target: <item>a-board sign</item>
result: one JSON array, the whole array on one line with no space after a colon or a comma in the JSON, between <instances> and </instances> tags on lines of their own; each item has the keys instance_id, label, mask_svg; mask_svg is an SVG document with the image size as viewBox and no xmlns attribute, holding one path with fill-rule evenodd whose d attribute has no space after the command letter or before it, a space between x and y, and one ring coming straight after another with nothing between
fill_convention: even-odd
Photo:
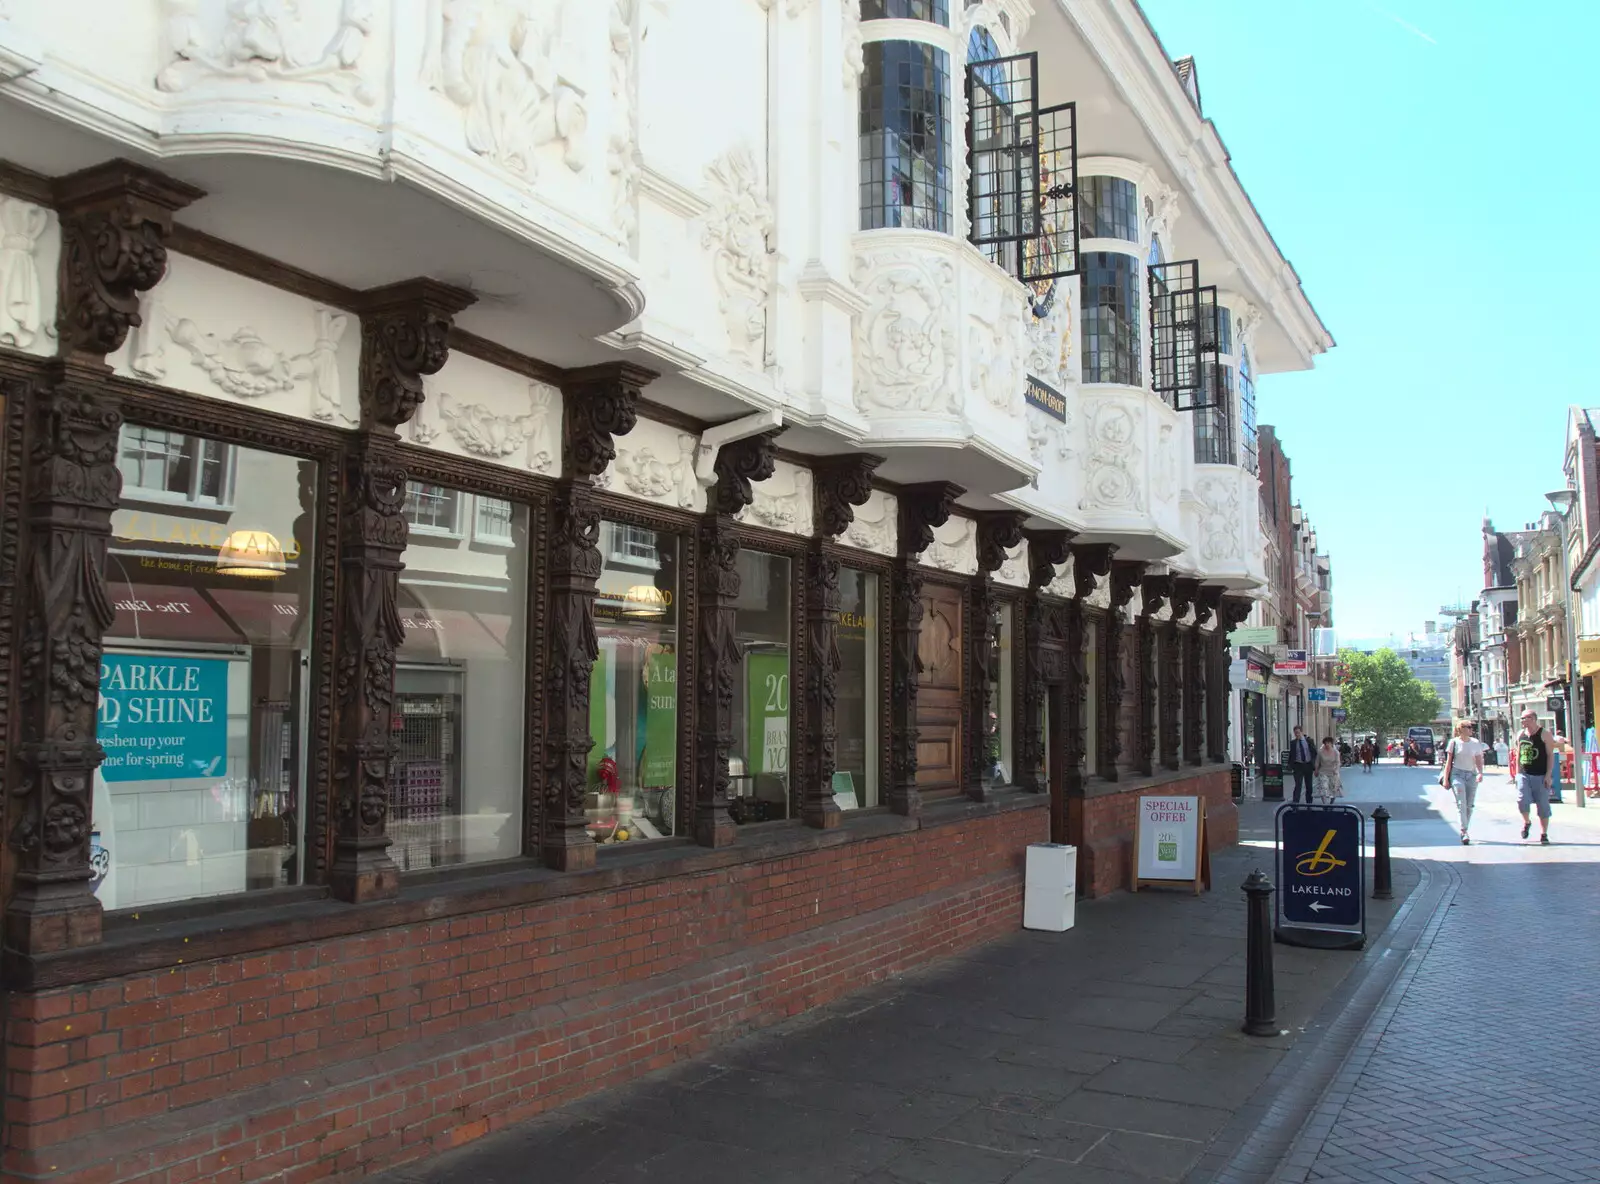
<instances>
[{"instance_id":1,"label":"a-board sign","mask_svg":"<svg viewBox=\"0 0 1600 1184\"><path fill-rule=\"evenodd\" d=\"M1283 765L1279 764L1267 764L1262 767L1263 785L1263 799L1268 800L1282 800L1284 785Z\"/></svg>"},{"instance_id":2,"label":"a-board sign","mask_svg":"<svg viewBox=\"0 0 1600 1184\"><path fill-rule=\"evenodd\" d=\"M1362 948L1365 938L1364 815L1352 806L1287 804L1277 811L1277 939L1287 944L1325 948Z\"/></svg>"},{"instance_id":3,"label":"a-board sign","mask_svg":"<svg viewBox=\"0 0 1600 1184\"><path fill-rule=\"evenodd\" d=\"M1191 884L1196 895L1211 884L1210 861L1206 843L1204 798L1195 796L1140 795L1137 805L1134 878L1132 889L1151 884Z\"/></svg>"}]
</instances>

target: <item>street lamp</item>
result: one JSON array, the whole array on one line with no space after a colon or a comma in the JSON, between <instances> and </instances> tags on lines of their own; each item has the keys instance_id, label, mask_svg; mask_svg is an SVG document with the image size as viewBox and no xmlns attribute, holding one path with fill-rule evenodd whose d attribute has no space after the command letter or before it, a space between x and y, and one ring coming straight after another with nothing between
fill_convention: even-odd
<instances>
[{"instance_id":1,"label":"street lamp","mask_svg":"<svg viewBox=\"0 0 1600 1184\"><path fill-rule=\"evenodd\" d=\"M1577 495L1574 490L1564 488L1544 495L1554 509L1559 535L1563 575L1562 586L1566 623L1566 715L1569 744L1578 736L1574 749L1574 792L1579 807L1587 807L1580 757L1583 732L1576 714L1576 643L1577 623L1572 610L1568 518L1576 504Z\"/></svg>"}]
</instances>

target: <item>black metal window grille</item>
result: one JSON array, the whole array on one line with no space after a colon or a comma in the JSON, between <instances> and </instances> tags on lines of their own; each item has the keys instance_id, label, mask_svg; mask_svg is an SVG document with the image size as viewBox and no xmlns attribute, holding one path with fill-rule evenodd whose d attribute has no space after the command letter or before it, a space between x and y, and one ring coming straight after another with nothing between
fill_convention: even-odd
<instances>
[{"instance_id":1,"label":"black metal window grille","mask_svg":"<svg viewBox=\"0 0 1600 1184\"><path fill-rule=\"evenodd\" d=\"M1152 389L1176 407L1180 394L1196 392L1201 385L1202 332L1200 327L1198 261L1189 260L1147 266L1150 308L1150 345Z\"/></svg>"},{"instance_id":2,"label":"black metal window grille","mask_svg":"<svg viewBox=\"0 0 1600 1184\"><path fill-rule=\"evenodd\" d=\"M1196 305L1196 331L1199 336L1200 363L1197 372L1199 380L1194 389L1176 391L1172 402L1176 410L1198 412L1216 406L1218 388L1207 381L1204 365L1217 360L1220 335L1220 306L1218 302L1218 292L1216 286L1203 286L1198 289Z\"/></svg>"},{"instance_id":3,"label":"black metal window grille","mask_svg":"<svg viewBox=\"0 0 1600 1184\"><path fill-rule=\"evenodd\" d=\"M925 21L945 26L949 24L948 0L860 0L860 14L862 20L890 19L904 19Z\"/></svg>"},{"instance_id":4,"label":"black metal window grille","mask_svg":"<svg viewBox=\"0 0 1600 1184\"><path fill-rule=\"evenodd\" d=\"M1077 214L1077 166L1075 104L1066 103L1039 110L1036 121L1037 159L1037 182L1040 195L1035 236L1023 242L1019 279L1037 286L1080 271Z\"/></svg>"},{"instance_id":5,"label":"black metal window grille","mask_svg":"<svg viewBox=\"0 0 1600 1184\"><path fill-rule=\"evenodd\" d=\"M1244 469L1253 474L1259 474L1258 437L1253 373L1248 352L1241 345L1238 372L1238 391L1240 418L1240 445Z\"/></svg>"},{"instance_id":6,"label":"black metal window grille","mask_svg":"<svg viewBox=\"0 0 1600 1184\"><path fill-rule=\"evenodd\" d=\"M1014 243L1038 233L1038 144L1035 136L1037 55L1031 53L969 63L967 68L969 196L969 238L975 245L986 246Z\"/></svg>"},{"instance_id":7,"label":"black metal window grille","mask_svg":"<svg viewBox=\"0 0 1600 1184\"><path fill-rule=\"evenodd\" d=\"M1196 410L1193 421L1195 461L1202 464L1236 464L1233 425L1234 374L1231 366L1208 359L1203 366L1204 380L1208 395L1208 405Z\"/></svg>"},{"instance_id":8,"label":"black metal window grille","mask_svg":"<svg viewBox=\"0 0 1600 1184\"><path fill-rule=\"evenodd\" d=\"M1083 381L1087 383L1115 383L1138 386L1141 381L1138 264L1134 256L1113 252L1085 252L1082 257L1082 297Z\"/></svg>"},{"instance_id":9,"label":"black metal window grille","mask_svg":"<svg viewBox=\"0 0 1600 1184\"><path fill-rule=\"evenodd\" d=\"M1136 188L1133 182L1121 178L1108 176L1079 178L1077 208L1079 238L1112 238L1136 243L1139 238L1139 223Z\"/></svg>"},{"instance_id":10,"label":"black metal window grille","mask_svg":"<svg viewBox=\"0 0 1600 1184\"><path fill-rule=\"evenodd\" d=\"M951 229L950 198L951 181L948 53L920 42L886 41L870 43L864 48L865 74L860 91L860 173L861 229L866 230L893 227L925 229L948 233Z\"/></svg>"}]
</instances>

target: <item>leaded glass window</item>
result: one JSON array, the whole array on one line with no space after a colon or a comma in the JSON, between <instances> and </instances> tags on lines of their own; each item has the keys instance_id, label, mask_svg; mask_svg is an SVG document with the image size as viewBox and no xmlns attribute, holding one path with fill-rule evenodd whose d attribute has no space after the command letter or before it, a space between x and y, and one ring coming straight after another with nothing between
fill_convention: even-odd
<instances>
[{"instance_id":1,"label":"leaded glass window","mask_svg":"<svg viewBox=\"0 0 1600 1184\"><path fill-rule=\"evenodd\" d=\"M1241 347L1238 374L1238 389L1240 413L1240 442L1243 465L1250 473L1259 472L1256 413L1253 374L1248 351Z\"/></svg>"},{"instance_id":2,"label":"leaded glass window","mask_svg":"<svg viewBox=\"0 0 1600 1184\"><path fill-rule=\"evenodd\" d=\"M860 184L862 229L898 227L950 232L951 173L948 53L920 42L886 41L867 44L864 51L865 72L860 91Z\"/></svg>"},{"instance_id":3,"label":"leaded glass window","mask_svg":"<svg viewBox=\"0 0 1600 1184\"><path fill-rule=\"evenodd\" d=\"M1209 360L1204 363L1205 405L1195 410L1193 426L1196 464L1234 464L1235 458L1232 425L1232 414L1234 391L1234 371L1227 364Z\"/></svg>"},{"instance_id":4,"label":"leaded glass window","mask_svg":"<svg viewBox=\"0 0 1600 1184\"><path fill-rule=\"evenodd\" d=\"M904 19L925 21L947 26L949 22L948 0L860 0L861 20L892 19Z\"/></svg>"},{"instance_id":5,"label":"leaded glass window","mask_svg":"<svg viewBox=\"0 0 1600 1184\"><path fill-rule=\"evenodd\" d=\"M1136 188L1133 182L1118 177L1092 176L1079 179L1078 212L1080 238L1112 238L1136 243L1139 238L1139 223Z\"/></svg>"},{"instance_id":6,"label":"leaded glass window","mask_svg":"<svg viewBox=\"0 0 1600 1184\"><path fill-rule=\"evenodd\" d=\"M1111 252L1088 252L1083 255L1082 290L1083 382L1141 385L1140 350L1140 290L1137 260L1132 256Z\"/></svg>"}]
</instances>

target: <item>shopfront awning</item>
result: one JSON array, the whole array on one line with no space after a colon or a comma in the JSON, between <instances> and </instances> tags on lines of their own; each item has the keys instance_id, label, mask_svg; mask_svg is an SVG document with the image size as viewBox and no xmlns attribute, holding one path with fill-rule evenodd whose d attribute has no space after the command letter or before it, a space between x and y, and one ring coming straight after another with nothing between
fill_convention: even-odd
<instances>
[{"instance_id":1,"label":"shopfront awning","mask_svg":"<svg viewBox=\"0 0 1600 1184\"><path fill-rule=\"evenodd\" d=\"M107 588L116 615L107 637L119 641L166 641L239 645L242 639L240 633L219 614L201 591L184 587L137 584L112 580Z\"/></svg>"},{"instance_id":2,"label":"shopfront awning","mask_svg":"<svg viewBox=\"0 0 1600 1184\"><path fill-rule=\"evenodd\" d=\"M467 611L409 606L401 606L400 616L405 635L398 654L402 659L456 661L476 658L504 660L507 656L505 638L509 631L509 618L475 614Z\"/></svg>"},{"instance_id":3,"label":"shopfront awning","mask_svg":"<svg viewBox=\"0 0 1600 1184\"><path fill-rule=\"evenodd\" d=\"M265 646L294 646L303 638L299 595L266 590L217 589L207 594L252 645Z\"/></svg>"}]
</instances>

